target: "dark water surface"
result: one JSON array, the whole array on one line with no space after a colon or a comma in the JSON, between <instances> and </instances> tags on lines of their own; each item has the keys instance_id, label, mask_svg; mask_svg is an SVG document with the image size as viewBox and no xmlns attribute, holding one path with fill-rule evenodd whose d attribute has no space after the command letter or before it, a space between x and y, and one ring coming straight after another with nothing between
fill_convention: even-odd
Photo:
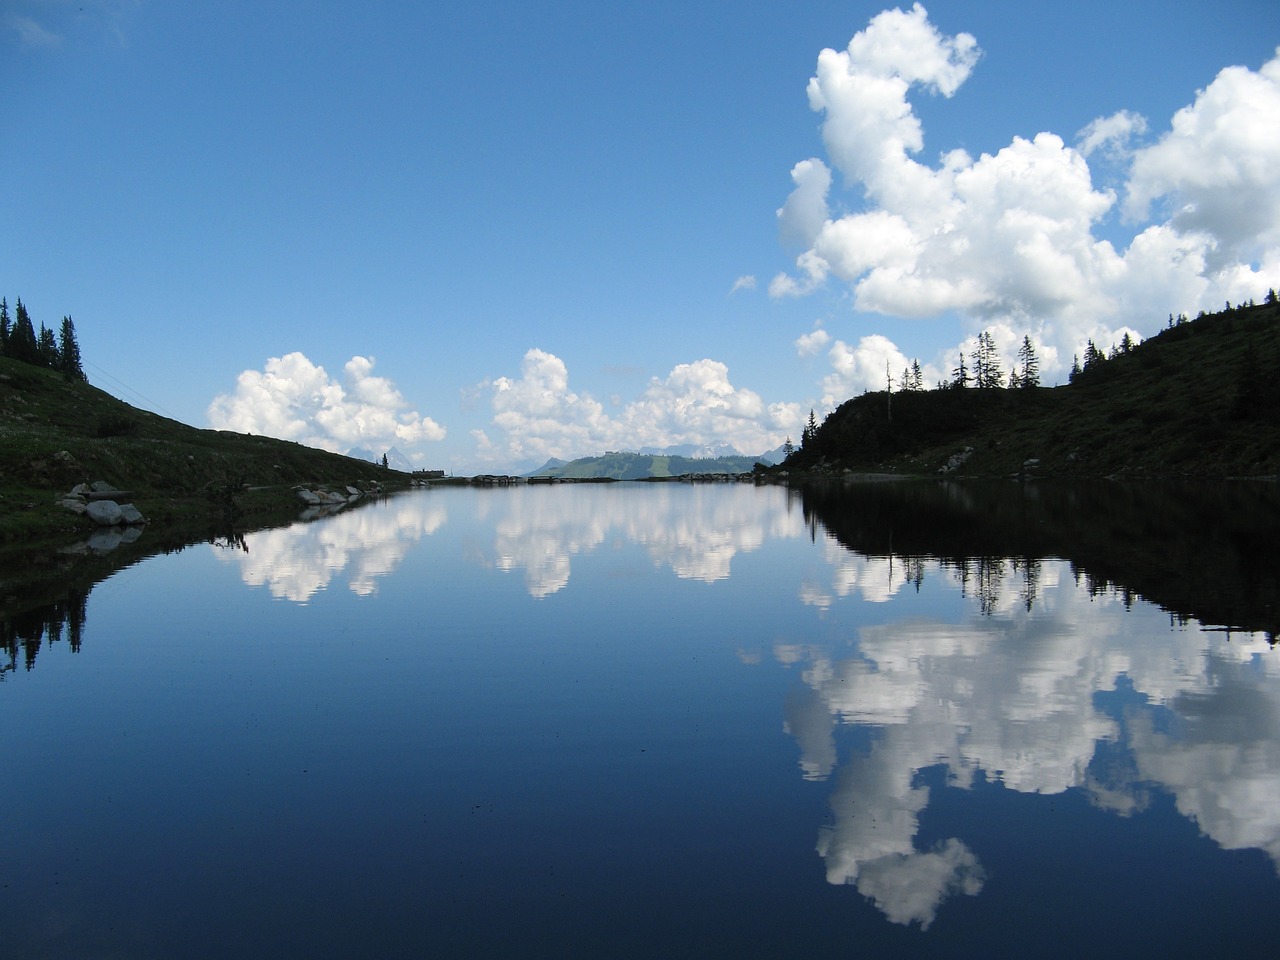
<instances>
[{"instance_id":1,"label":"dark water surface","mask_svg":"<svg viewBox=\"0 0 1280 960\"><path fill-rule=\"evenodd\" d=\"M417 491L319 522L247 535L244 543L201 544L122 569L87 594L6 623L0 717L6 740L0 766L0 884L7 909L0 942L3 957L1136 957L1273 957L1280 937L1280 649L1275 648L1277 499L1273 487L1200 488L959 486L928 483L792 490L744 485L625 484Z\"/></svg>"}]
</instances>

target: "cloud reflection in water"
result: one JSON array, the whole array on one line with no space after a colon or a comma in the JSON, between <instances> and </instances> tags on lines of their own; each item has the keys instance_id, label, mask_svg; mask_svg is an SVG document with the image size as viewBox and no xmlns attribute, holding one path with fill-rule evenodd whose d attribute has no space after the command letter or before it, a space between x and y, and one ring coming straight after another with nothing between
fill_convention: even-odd
<instances>
[{"instance_id":1,"label":"cloud reflection in water","mask_svg":"<svg viewBox=\"0 0 1280 960\"><path fill-rule=\"evenodd\" d=\"M789 539L804 536L806 528L798 510L788 510L786 502L748 485L710 488L659 484L629 487L621 497L616 490L584 485L565 490L523 486L510 491L502 502L503 515L495 521L494 567L504 571L524 570L530 596L550 596L568 585L573 557L592 552L613 539L642 545L656 568L667 567L680 578L710 583L728 578L734 556L758 550L767 539Z\"/></svg>"},{"instance_id":2,"label":"cloud reflection in water","mask_svg":"<svg viewBox=\"0 0 1280 960\"><path fill-rule=\"evenodd\" d=\"M976 894L984 884L981 864L961 838L949 838L931 850L917 849L920 815L931 799L920 773L942 763L951 787L968 788L979 772L1013 790L1044 795L1083 789L1094 805L1125 815L1144 809L1152 784L1173 793L1178 809L1224 849L1261 848L1280 864L1280 677L1280 669L1264 635L1171 627L1165 614L1143 603L1131 607L1116 593L1098 593L1077 581L1066 561L1043 561L1031 566L998 561L999 573L968 594L978 609L960 623L909 616L917 607L906 600L902 619L858 628L855 652L822 644L778 644L774 654L779 663L800 666L804 692L793 692L786 706L786 727L801 748L800 768L806 779L836 781L830 800L833 819L820 833L817 846L830 882L855 884L892 922L931 924L941 903L955 893ZM837 602L885 602L900 593L908 578L888 576L888 558L868 558L829 544L831 589L803 583L797 591L803 602L827 611ZM870 747L838 763L838 730L854 724L875 731ZM969 575L953 566L929 559L919 573L959 588ZM1102 710L1099 698L1127 690L1126 704L1116 717ZM1131 755L1131 762L1107 765L1101 757L1107 748Z\"/></svg>"},{"instance_id":3,"label":"cloud reflection in water","mask_svg":"<svg viewBox=\"0 0 1280 960\"><path fill-rule=\"evenodd\" d=\"M395 570L414 542L437 531L448 519L442 503L425 498L405 497L340 513L323 521L249 533L244 536L245 551L213 550L220 560L239 563L242 580L249 586L266 586L274 597L303 604L328 586L332 579L349 570L347 581L349 589L361 597L376 593L378 579Z\"/></svg>"}]
</instances>

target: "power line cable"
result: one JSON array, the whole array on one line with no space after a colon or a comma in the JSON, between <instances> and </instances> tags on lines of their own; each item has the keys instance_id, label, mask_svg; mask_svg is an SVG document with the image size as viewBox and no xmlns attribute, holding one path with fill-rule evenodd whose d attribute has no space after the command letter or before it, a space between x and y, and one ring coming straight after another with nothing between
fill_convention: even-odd
<instances>
[{"instance_id":1,"label":"power line cable","mask_svg":"<svg viewBox=\"0 0 1280 960\"><path fill-rule=\"evenodd\" d=\"M91 361L84 361L84 366L90 367L103 377L114 382L120 388L148 405L155 410L163 413L171 419L178 420L176 416L154 401L149 399Z\"/></svg>"}]
</instances>

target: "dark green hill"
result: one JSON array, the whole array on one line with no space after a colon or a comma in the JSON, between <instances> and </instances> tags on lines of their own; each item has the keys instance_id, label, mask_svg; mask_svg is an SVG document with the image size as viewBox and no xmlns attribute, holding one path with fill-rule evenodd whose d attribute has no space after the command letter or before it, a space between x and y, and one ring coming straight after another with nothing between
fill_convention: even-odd
<instances>
[{"instance_id":1,"label":"dark green hill","mask_svg":"<svg viewBox=\"0 0 1280 960\"><path fill-rule=\"evenodd\" d=\"M866 394L845 402L825 419L811 439L779 468L786 471L936 473L967 447L973 450L954 475L1003 476L1022 474L1067 477L1235 477L1280 475L1280 305L1268 304L1230 309L1171 326L1127 352L1090 366L1064 387L1021 389L948 389Z\"/></svg>"},{"instance_id":2,"label":"dark green hill","mask_svg":"<svg viewBox=\"0 0 1280 960\"><path fill-rule=\"evenodd\" d=\"M371 463L277 439L194 428L131 406L86 383L66 380L57 372L0 357L0 540L76 531L87 522L54 506L54 497L78 483L101 479L130 492L141 512L153 521L201 522L223 513L233 499L242 511L270 512L285 507L297 511L289 488L294 484L395 482L409 477ZM245 485L261 489L243 494Z\"/></svg>"},{"instance_id":3,"label":"dark green hill","mask_svg":"<svg viewBox=\"0 0 1280 960\"><path fill-rule=\"evenodd\" d=\"M697 474L734 474L751 472L758 461L753 457L695 458L622 452L611 452L601 456L582 458L556 466L547 465L529 476L535 478L636 480L640 479L667 478Z\"/></svg>"}]
</instances>

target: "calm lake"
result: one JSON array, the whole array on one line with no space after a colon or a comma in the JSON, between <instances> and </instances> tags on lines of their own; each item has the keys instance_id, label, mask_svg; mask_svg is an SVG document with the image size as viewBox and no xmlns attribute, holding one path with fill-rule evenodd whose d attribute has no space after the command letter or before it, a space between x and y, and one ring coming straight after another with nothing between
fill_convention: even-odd
<instances>
[{"instance_id":1,"label":"calm lake","mask_svg":"<svg viewBox=\"0 0 1280 960\"><path fill-rule=\"evenodd\" d=\"M1205 486L946 484L929 482L788 487L635 483L416 490L325 519L148 557L6 621L0 711L6 742L0 767L0 880L7 907L0 952L4 957L460 957L709 958L1274 956L1280 937L1280 671L1277 485Z\"/></svg>"}]
</instances>

